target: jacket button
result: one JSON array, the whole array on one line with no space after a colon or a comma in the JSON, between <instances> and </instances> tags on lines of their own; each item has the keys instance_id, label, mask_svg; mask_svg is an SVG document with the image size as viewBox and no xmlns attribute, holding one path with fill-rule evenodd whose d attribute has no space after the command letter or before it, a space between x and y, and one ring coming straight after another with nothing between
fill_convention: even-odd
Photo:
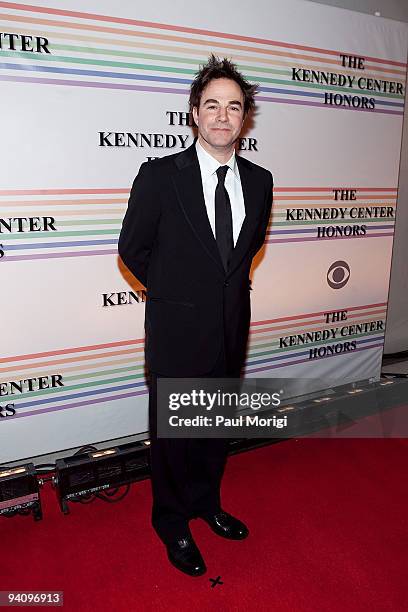
<instances>
[{"instance_id":1,"label":"jacket button","mask_svg":"<svg viewBox=\"0 0 408 612\"><path fill-rule=\"evenodd\" d=\"M228 287L229 283L230 282L226 281L224 283L224 287Z\"/></svg>"}]
</instances>

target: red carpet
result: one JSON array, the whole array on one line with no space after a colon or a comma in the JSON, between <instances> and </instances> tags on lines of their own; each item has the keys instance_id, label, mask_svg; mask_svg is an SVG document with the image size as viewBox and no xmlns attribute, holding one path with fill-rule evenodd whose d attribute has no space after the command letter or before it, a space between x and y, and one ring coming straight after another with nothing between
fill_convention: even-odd
<instances>
[{"instance_id":1,"label":"red carpet","mask_svg":"<svg viewBox=\"0 0 408 612\"><path fill-rule=\"evenodd\" d=\"M224 508L246 522L251 532L248 540L237 542L224 540L213 534L202 521L191 522L191 529L207 563L208 571L203 577L191 578L179 572L168 563L164 548L150 526L150 480L135 484L122 502L111 505L98 500L88 505L72 504L69 517L61 514L54 493L48 482L43 492L44 521L36 523L30 517L0 518L1 565L0 590L64 590L64 610L97 612L145 610L252 611L269 610L297 612L403 611L408 609L408 529L407 440L397 439L299 439L272 445L229 458L222 491ZM219 575L224 584L211 587L210 579Z\"/></svg>"}]
</instances>

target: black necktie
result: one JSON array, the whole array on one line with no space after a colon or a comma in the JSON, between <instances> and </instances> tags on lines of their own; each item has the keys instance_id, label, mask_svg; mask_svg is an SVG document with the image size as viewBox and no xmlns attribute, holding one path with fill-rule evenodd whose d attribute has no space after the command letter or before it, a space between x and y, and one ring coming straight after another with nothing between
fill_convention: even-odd
<instances>
[{"instance_id":1,"label":"black necktie","mask_svg":"<svg viewBox=\"0 0 408 612\"><path fill-rule=\"evenodd\" d=\"M232 214L229 196L224 183L229 166L221 166L217 169L218 183L215 192L215 226L216 240L224 267L225 271L227 271L230 256L234 247L233 238L233 233Z\"/></svg>"}]
</instances>

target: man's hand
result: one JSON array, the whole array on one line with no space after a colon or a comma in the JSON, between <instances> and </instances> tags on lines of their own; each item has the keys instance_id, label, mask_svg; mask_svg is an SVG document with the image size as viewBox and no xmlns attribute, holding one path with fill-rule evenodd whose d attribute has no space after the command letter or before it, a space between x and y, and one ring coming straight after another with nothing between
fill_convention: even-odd
<instances>
[{"instance_id":1,"label":"man's hand","mask_svg":"<svg viewBox=\"0 0 408 612\"><path fill-rule=\"evenodd\" d=\"M124 218L118 244L118 252L124 263L139 281L146 287L147 283L147 275L150 256L153 247L157 232L160 215L160 201L153 177L151 162L144 162L141 166L132 186L126 214Z\"/></svg>"},{"instance_id":2,"label":"man's hand","mask_svg":"<svg viewBox=\"0 0 408 612\"><path fill-rule=\"evenodd\" d=\"M259 250L260 250L264 243L266 234L268 228L271 211L272 207L273 197L273 179L272 174L268 171L269 178L269 182L265 199L264 212L260 226L260 228L254 248L253 255L254 257Z\"/></svg>"}]
</instances>

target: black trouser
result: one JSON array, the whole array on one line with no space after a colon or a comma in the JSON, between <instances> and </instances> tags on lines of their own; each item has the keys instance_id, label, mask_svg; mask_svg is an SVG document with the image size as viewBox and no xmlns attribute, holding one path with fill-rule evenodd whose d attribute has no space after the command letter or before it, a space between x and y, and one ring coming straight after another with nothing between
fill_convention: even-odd
<instances>
[{"instance_id":1,"label":"black trouser","mask_svg":"<svg viewBox=\"0 0 408 612\"><path fill-rule=\"evenodd\" d=\"M228 450L228 439L198 438L183 439L179 438L157 438L156 420L157 410L157 379L162 375L151 372L149 383L149 408L151 479L153 500L152 515L152 524L162 541L167 544L190 534L188 522L191 518L217 512L221 509L220 487ZM223 347L215 365L203 378L221 377L239 377L239 372L229 372Z\"/></svg>"}]
</instances>

